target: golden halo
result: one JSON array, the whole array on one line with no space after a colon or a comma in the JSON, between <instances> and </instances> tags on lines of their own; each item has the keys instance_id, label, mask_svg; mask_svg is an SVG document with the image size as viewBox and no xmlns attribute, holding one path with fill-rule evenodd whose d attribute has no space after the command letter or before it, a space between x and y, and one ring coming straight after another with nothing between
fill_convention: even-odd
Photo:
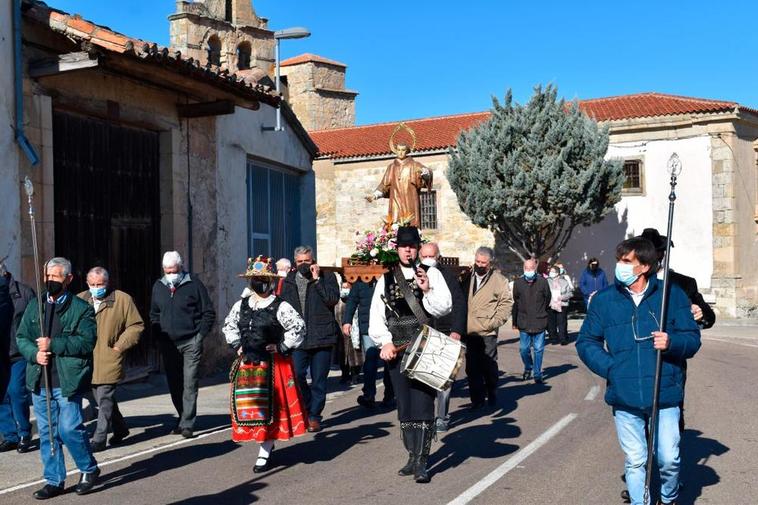
<instances>
[{"instance_id":1,"label":"golden halo","mask_svg":"<svg viewBox=\"0 0 758 505\"><path fill-rule=\"evenodd\" d=\"M412 139L412 145L410 146L409 153L415 149L416 143L416 135L413 129L407 126L405 123L401 122L394 129L390 137L389 141L389 145L391 152L397 155L397 147L395 143L395 135L399 133L402 130L406 130L410 135Z\"/></svg>"}]
</instances>

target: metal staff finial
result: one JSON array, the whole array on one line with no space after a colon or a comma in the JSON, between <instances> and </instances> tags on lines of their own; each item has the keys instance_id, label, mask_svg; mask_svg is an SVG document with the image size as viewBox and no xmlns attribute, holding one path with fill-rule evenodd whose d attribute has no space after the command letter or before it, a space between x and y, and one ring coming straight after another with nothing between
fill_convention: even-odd
<instances>
[{"instance_id":1,"label":"metal staff finial","mask_svg":"<svg viewBox=\"0 0 758 505\"><path fill-rule=\"evenodd\" d=\"M37 294L37 306L40 337L44 337L43 324L43 312L42 307L43 299L41 282L39 254L37 241L36 226L33 203L34 187L32 182L27 175L24 181L24 188L27 196L32 236L32 243L34 259L35 275ZM47 365L43 365L43 372L45 387L45 395L47 415L50 449L51 455L55 455L55 445L54 440L51 410L51 391Z\"/></svg>"}]
</instances>

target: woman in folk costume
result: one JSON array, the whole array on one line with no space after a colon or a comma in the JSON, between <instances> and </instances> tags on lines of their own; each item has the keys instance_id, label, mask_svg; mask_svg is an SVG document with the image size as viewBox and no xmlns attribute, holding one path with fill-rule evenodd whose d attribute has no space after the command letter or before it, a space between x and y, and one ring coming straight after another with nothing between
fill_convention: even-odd
<instances>
[{"instance_id":1,"label":"woman in folk costume","mask_svg":"<svg viewBox=\"0 0 758 505\"><path fill-rule=\"evenodd\" d=\"M260 443L259 453L253 470L256 474L270 469L269 458L276 440L286 440L306 433L305 415L301 396L297 388L290 353L304 341L305 323L293 307L273 294L278 278L270 258L260 256L248 260L247 271L239 276L249 278L249 286L243 291L241 299L234 304L224 322L223 331L227 343L237 350L239 357L234 363L230 372L232 439L236 442L256 441Z\"/></svg>"}]
</instances>

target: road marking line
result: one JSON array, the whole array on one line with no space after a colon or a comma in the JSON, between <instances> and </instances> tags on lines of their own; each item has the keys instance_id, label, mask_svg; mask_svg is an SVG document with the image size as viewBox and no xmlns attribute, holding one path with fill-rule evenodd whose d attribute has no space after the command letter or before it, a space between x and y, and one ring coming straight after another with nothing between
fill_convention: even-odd
<instances>
[{"instance_id":1,"label":"road marking line","mask_svg":"<svg viewBox=\"0 0 758 505\"><path fill-rule=\"evenodd\" d=\"M714 341L748 347L758 348L758 345L749 343L739 342L729 339L725 338L709 337L700 337L704 340ZM743 339L746 340L748 339Z\"/></svg>"},{"instance_id":2,"label":"road marking line","mask_svg":"<svg viewBox=\"0 0 758 505\"><path fill-rule=\"evenodd\" d=\"M495 483L511 470L515 468L527 458L554 437L572 421L578 416L574 413L570 413L560 420L541 435L525 447L516 453L476 484L448 503L448 505L466 505L489 487Z\"/></svg>"},{"instance_id":3,"label":"road marking line","mask_svg":"<svg viewBox=\"0 0 758 505\"><path fill-rule=\"evenodd\" d=\"M596 398L601 388L597 385L593 385L590 390L587 394L584 399L586 401L594 401Z\"/></svg>"}]
</instances>

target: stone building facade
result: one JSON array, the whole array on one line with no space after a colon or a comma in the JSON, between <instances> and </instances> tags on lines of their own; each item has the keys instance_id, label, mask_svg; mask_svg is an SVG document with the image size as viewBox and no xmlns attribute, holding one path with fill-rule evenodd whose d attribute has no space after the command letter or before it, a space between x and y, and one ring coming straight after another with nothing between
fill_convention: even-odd
<instances>
[{"instance_id":1,"label":"stone building facade","mask_svg":"<svg viewBox=\"0 0 758 505\"><path fill-rule=\"evenodd\" d=\"M300 243L315 243L315 183L312 167L315 145L295 116L269 86L236 79L218 69L209 69L175 51L117 33L75 15L52 9L41 2L25 2L23 17L23 71L21 75L24 131L40 160L33 166L13 139L14 71L1 74L0 117L7 118L0 126L0 179L10 183L0 185L4 206L1 219L0 256L19 279L34 285L34 262L26 203L21 184L27 175L33 182L41 258L63 255L74 262L74 289L83 289L85 272L95 264L108 268L114 285L132 294L146 319L152 283L161 275L160 263L163 250L179 250L185 261L185 268L199 276L208 288L219 318L203 357L208 368L229 360L219 329L225 313L241 292L245 281L237 278L250 254L285 254ZM148 331L140 347L127 356L132 370L156 369L159 363ZM12 17L0 12L0 41L12 41ZM285 131L272 132L278 106L282 108ZM298 203L298 213L284 213L284 196ZM272 195L272 188L280 191L282 197L263 202L259 195ZM1 43L2 54L7 56L9 44Z\"/></svg>"},{"instance_id":2,"label":"stone building facade","mask_svg":"<svg viewBox=\"0 0 758 505\"><path fill-rule=\"evenodd\" d=\"M758 140L758 111L730 102L647 93L635 95L580 101L580 106L585 112L610 128L609 157L624 159L631 182L613 211L598 225L577 228L560 257L577 280L590 257L598 257L609 277L613 274L615 244L639 233L646 227L655 227L665 233L670 183L665 164L672 153L677 151L685 169L678 183L671 262L674 269L697 278L700 289L723 317L753 317L758 307L758 271L751 265L758 252ZM396 123L310 132L320 151L314 165L316 177L319 260L324 264L338 264L354 250L355 231L376 228L386 211L386 200L369 203L362 198L375 187L392 157L387 142ZM416 132L418 143L414 157L434 170L434 196L425 200L435 205L435 229L423 229L424 235L439 242L443 255L459 257L463 264L471 264L477 245L493 245L501 259L509 257L489 231L475 227L462 212L445 176L449 149L454 147L459 132L487 119L488 112L406 121ZM507 261L500 266L509 273L517 273L521 266Z\"/></svg>"},{"instance_id":3,"label":"stone building facade","mask_svg":"<svg viewBox=\"0 0 758 505\"><path fill-rule=\"evenodd\" d=\"M345 64L313 54L305 54L282 61L281 66L281 75L286 79L285 98L308 131L339 128L354 126L355 121L355 102L358 92L346 89L345 77L347 68Z\"/></svg>"}]
</instances>

